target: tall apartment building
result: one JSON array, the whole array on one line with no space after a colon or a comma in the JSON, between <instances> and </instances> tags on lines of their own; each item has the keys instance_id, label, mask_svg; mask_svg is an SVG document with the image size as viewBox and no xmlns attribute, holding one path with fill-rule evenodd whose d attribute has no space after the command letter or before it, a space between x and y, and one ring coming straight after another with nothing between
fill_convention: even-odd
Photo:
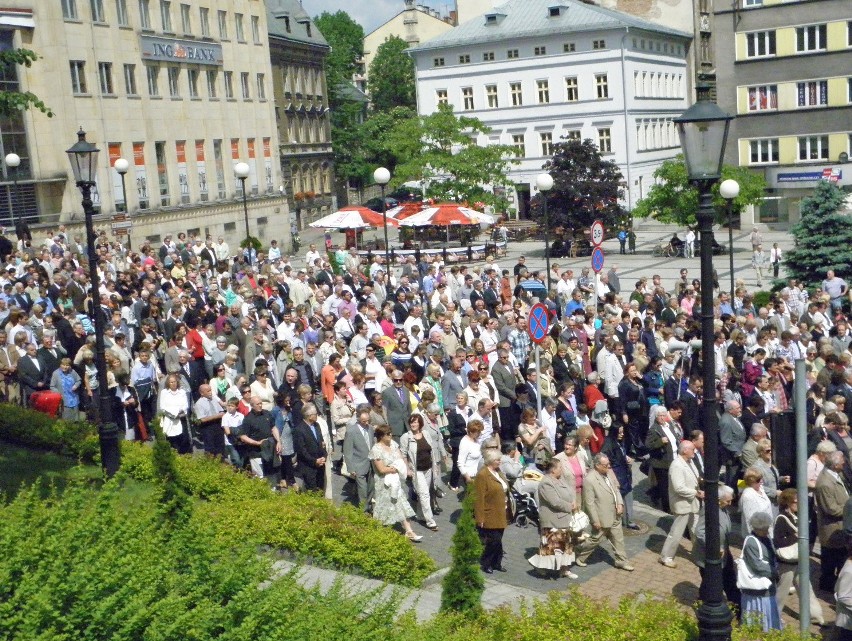
<instances>
[{"instance_id":1,"label":"tall apartment building","mask_svg":"<svg viewBox=\"0 0 852 641\"><path fill-rule=\"evenodd\" d=\"M241 187L234 173L234 164L245 161L251 169L246 184L251 233L265 240L290 237L286 200L280 195L281 179L266 14L261 0L9 0L3 14L17 16L15 21L0 21L0 39L4 46L29 47L43 57L30 68L18 68L11 79L21 90L34 92L56 113L52 119L32 110L15 123L0 123L1 155L13 150L23 158L17 177L21 188L22 212L33 222L80 224L82 220L81 195L73 183L65 150L75 142L80 126L101 150L94 198L96 209L106 215L125 210L132 214L134 242L147 238L156 241L164 234L186 231L223 236L235 247L245 235ZM112 165L121 156L130 162L125 203L120 176ZM0 217L8 220L13 193L0 204ZM14 177L6 167L0 185L7 190Z\"/></svg>"},{"instance_id":2,"label":"tall apartment building","mask_svg":"<svg viewBox=\"0 0 852 641\"><path fill-rule=\"evenodd\" d=\"M687 108L688 82L686 60L689 35L624 14L574 0L510 0L499 7L411 50L416 68L418 110L422 115L434 112L441 103L454 105L456 113L477 117L493 130L478 140L478 144L508 144L516 147L522 162L510 171L516 193L508 195L518 216L525 217L536 176L552 155L553 145L563 138L593 139L605 157L618 163L625 180L625 206L630 210L653 184L653 173L663 161L678 154L680 147L673 119Z\"/></svg>"},{"instance_id":3,"label":"tall apartment building","mask_svg":"<svg viewBox=\"0 0 852 641\"><path fill-rule=\"evenodd\" d=\"M852 149L852 3L845 0L738 0L737 6L717 9L715 19L719 49L727 55L718 56L718 102L723 109L737 116L731 125L726 162L750 167L764 174L769 188L767 201L757 215L760 222L785 224L795 222L799 215L799 203L824 176L845 186L852 185L852 166L848 163Z\"/></svg>"}]
</instances>

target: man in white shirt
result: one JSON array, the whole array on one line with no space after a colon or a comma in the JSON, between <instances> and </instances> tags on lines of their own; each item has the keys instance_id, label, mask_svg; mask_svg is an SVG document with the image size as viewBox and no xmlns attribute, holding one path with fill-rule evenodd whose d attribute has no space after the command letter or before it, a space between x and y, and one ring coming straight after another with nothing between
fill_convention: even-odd
<instances>
[{"instance_id":1,"label":"man in white shirt","mask_svg":"<svg viewBox=\"0 0 852 641\"><path fill-rule=\"evenodd\" d=\"M619 398L618 385L624 375L624 367L625 363L624 352L624 345L618 342L613 348L613 352L606 358L604 373L604 378L606 385L606 395L611 398Z\"/></svg>"},{"instance_id":2,"label":"man in white shirt","mask_svg":"<svg viewBox=\"0 0 852 641\"><path fill-rule=\"evenodd\" d=\"M414 305L409 312L409 316L406 319L403 325L403 329L407 334L411 335L411 327L415 325L419 326L421 336L425 335L425 328L422 317L422 307L418 305Z\"/></svg>"},{"instance_id":3,"label":"man in white shirt","mask_svg":"<svg viewBox=\"0 0 852 641\"><path fill-rule=\"evenodd\" d=\"M354 336L355 332L355 328L351 321L351 313L348 307L343 307L341 310L341 316L335 324L334 329L337 339L346 342Z\"/></svg>"},{"instance_id":4,"label":"man in white shirt","mask_svg":"<svg viewBox=\"0 0 852 641\"><path fill-rule=\"evenodd\" d=\"M315 244L310 244L309 249L306 253L305 258L305 263L306 267L315 267L315 261L322 258L322 255L318 252Z\"/></svg>"}]
</instances>

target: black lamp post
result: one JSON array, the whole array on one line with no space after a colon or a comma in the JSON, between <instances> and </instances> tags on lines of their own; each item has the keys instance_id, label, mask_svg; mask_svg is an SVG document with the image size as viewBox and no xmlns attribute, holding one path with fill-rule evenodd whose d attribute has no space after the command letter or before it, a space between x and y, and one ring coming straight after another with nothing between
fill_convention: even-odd
<instances>
[{"instance_id":1,"label":"black lamp post","mask_svg":"<svg viewBox=\"0 0 852 641\"><path fill-rule=\"evenodd\" d=\"M121 180L123 199L123 210L126 215L129 211L127 199L126 185L125 183L126 175L129 170L129 162L123 158L119 158L114 162L113 167L120 176ZM127 246L128 250L132 249L130 230L128 230L127 239Z\"/></svg>"},{"instance_id":2,"label":"black lamp post","mask_svg":"<svg viewBox=\"0 0 852 641\"><path fill-rule=\"evenodd\" d=\"M15 223L14 211L19 205L20 202L18 184L18 167L20 166L21 160L18 154L14 153L10 153L5 156L5 163L7 167L12 170L14 185L14 190L15 196L13 205L10 209L10 215L13 227Z\"/></svg>"},{"instance_id":3,"label":"black lamp post","mask_svg":"<svg viewBox=\"0 0 852 641\"><path fill-rule=\"evenodd\" d=\"M706 561L704 577L700 587L701 604L696 612L701 641L730 640L732 616L723 592L719 521L718 489L719 481L718 426L713 349L714 341L713 270L712 257L714 208L712 202L712 186L719 179L729 126L733 116L724 112L709 97L709 86L699 85L697 89L697 102L674 121L678 128L689 179L699 189L699 206L697 214L700 236L702 362L703 393L702 412L705 445L704 504L706 524Z\"/></svg>"},{"instance_id":4,"label":"black lamp post","mask_svg":"<svg viewBox=\"0 0 852 641\"><path fill-rule=\"evenodd\" d=\"M730 293L730 301L733 310L733 304L735 293L734 259L733 252L733 200L739 195L740 187L738 182L732 179L727 179L720 184L720 195L726 200L728 217L729 243Z\"/></svg>"},{"instance_id":5,"label":"black lamp post","mask_svg":"<svg viewBox=\"0 0 852 641\"><path fill-rule=\"evenodd\" d=\"M78 140L67 152L77 186L82 193L82 205L85 217L89 270L91 285L92 313L94 319L95 335L95 362L97 370L98 390L98 426L103 468L108 477L114 475L120 464L120 454L118 440L118 428L112 421L111 395L108 385L104 337L107 321L100 304L100 285L97 267L98 259L95 247L96 238L93 223L94 210L91 198L91 190L95 183L99 150L95 145L86 141L82 126L78 133Z\"/></svg>"},{"instance_id":6,"label":"black lamp post","mask_svg":"<svg viewBox=\"0 0 852 641\"><path fill-rule=\"evenodd\" d=\"M543 209L545 229L544 237L545 239L545 249L546 271L545 285L548 292L550 291L550 275L549 236L550 230L549 223L547 194L552 188L554 184L554 179L550 174L542 173L537 176L536 181L536 185L541 194L543 202Z\"/></svg>"},{"instance_id":7,"label":"black lamp post","mask_svg":"<svg viewBox=\"0 0 852 641\"><path fill-rule=\"evenodd\" d=\"M389 254L388 228L387 225L387 205L385 199L385 192L386 186L391 177L389 170L383 167L379 167L374 172L374 179L376 183L380 185L381 191L382 210L384 231L385 247L385 253L386 269L388 273L388 278L390 278L390 272L391 266Z\"/></svg>"},{"instance_id":8,"label":"black lamp post","mask_svg":"<svg viewBox=\"0 0 852 641\"><path fill-rule=\"evenodd\" d=\"M248 253L249 263L251 266L253 264L252 257L252 250L247 205L246 180L249 175L250 171L249 165L243 161L234 166L235 175L240 180L241 184L242 195L244 210L244 216L246 239L246 249Z\"/></svg>"}]
</instances>

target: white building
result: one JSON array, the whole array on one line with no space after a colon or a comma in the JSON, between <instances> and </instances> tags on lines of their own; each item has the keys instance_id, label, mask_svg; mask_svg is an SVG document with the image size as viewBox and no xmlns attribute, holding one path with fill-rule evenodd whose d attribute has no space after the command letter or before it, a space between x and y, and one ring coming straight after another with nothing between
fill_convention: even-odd
<instances>
[{"instance_id":1,"label":"white building","mask_svg":"<svg viewBox=\"0 0 852 641\"><path fill-rule=\"evenodd\" d=\"M511 0L504 4L410 50L416 64L418 113L432 114L440 103L451 103L457 112L478 118L493 130L488 136L480 136L479 144L509 144L517 147L523 161L510 171L518 194L509 196L520 217L525 217L535 177L552 154L552 145L564 137L595 140L604 154L618 164L626 182L625 205L629 210L648 190L653 181L653 173L662 162L679 154L680 146L673 119L687 108L689 89L686 61L690 35L662 27L629 15L573 0Z\"/></svg>"}]
</instances>

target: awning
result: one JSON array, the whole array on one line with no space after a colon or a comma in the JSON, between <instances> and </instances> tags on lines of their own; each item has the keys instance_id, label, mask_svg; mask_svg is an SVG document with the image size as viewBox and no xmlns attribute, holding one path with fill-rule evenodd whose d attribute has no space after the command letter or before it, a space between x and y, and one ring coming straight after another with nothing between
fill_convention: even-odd
<instances>
[{"instance_id":1,"label":"awning","mask_svg":"<svg viewBox=\"0 0 852 641\"><path fill-rule=\"evenodd\" d=\"M0 26L16 28L24 28L35 29L35 23L32 10L26 9L2 9L0 12Z\"/></svg>"}]
</instances>

